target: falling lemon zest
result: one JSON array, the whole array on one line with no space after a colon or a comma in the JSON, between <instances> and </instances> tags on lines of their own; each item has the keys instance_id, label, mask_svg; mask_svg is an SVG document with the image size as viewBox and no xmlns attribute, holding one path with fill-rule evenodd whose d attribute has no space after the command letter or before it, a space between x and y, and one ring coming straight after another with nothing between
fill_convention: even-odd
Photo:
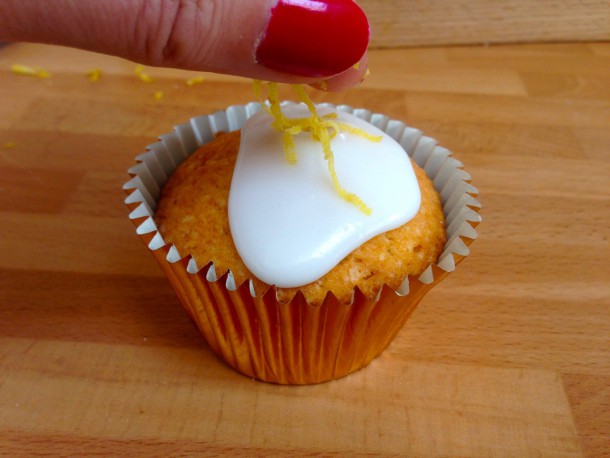
<instances>
[{"instance_id":1,"label":"falling lemon zest","mask_svg":"<svg viewBox=\"0 0 610 458\"><path fill-rule=\"evenodd\" d=\"M267 101L263 100L262 93L262 82L255 80L253 86L262 106L273 118L272 127L281 132L287 162L295 165L297 158L294 136L300 133L308 132L313 140L320 143L327 163L333 186L342 199L353 204L366 215L370 215L372 211L357 195L346 190L340 183L335 168L334 156L330 142L341 130L357 135L374 142L381 141L382 136L374 136L360 129L336 120L337 114L333 113L320 117L315 106L305 91L302 85L291 85L302 103L306 105L310 113L308 118L289 118L282 112L277 83L267 83Z\"/></svg>"},{"instance_id":2,"label":"falling lemon zest","mask_svg":"<svg viewBox=\"0 0 610 458\"><path fill-rule=\"evenodd\" d=\"M86 72L85 74L90 81L93 82L97 82L101 79L102 72L101 70L96 68Z\"/></svg>"},{"instance_id":3,"label":"falling lemon zest","mask_svg":"<svg viewBox=\"0 0 610 458\"><path fill-rule=\"evenodd\" d=\"M360 65L360 62L356 62L353 66L354 69L358 70Z\"/></svg>"},{"instance_id":4,"label":"falling lemon zest","mask_svg":"<svg viewBox=\"0 0 610 458\"><path fill-rule=\"evenodd\" d=\"M45 70L40 68L35 68L30 66L18 64L13 64L11 67L12 72L15 74L25 76L30 76L40 78L50 78L51 74Z\"/></svg>"},{"instance_id":5,"label":"falling lemon zest","mask_svg":"<svg viewBox=\"0 0 610 458\"><path fill-rule=\"evenodd\" d=\"M143 83L150 83L154 82L154 79L148 74L144 71L144 67L141 65L137 65L135 69L135 73Z\"/></svg>"},{"instance_id":6,"label":"falling lemon zest","mask_svg":"<svg viewBox=\"0 0 610 458\"><path fill-rule=\"evenodd\" d=\"M153 93L153 96L154 100L158 101L162 99L164 96L164 92L162 91L157 91Z\"/></svg>"},{"instance_id":7,"label":"falling lemon zest","mask_svg":"<svg viewBox=\"0 0 610 458\"><path fill-rule=\"evenodd\" d=\"M190 78L185 81L185 84L188 86L192 86L203 83L205 81L205 77L202 75L197 75L197 76Z\"/></svg>"}]
</instances>

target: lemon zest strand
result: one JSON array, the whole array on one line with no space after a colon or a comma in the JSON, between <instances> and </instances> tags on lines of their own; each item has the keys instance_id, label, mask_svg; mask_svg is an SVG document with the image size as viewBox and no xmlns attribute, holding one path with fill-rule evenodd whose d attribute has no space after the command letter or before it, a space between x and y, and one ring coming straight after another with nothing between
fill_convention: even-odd
<instances>
[{"instance_id":1,"label":"lemon zest strand","mask_svg":"<svg viewBox=\"0 0 610 458\"><path fill-rule=\"evenodd\" d=\"M154 80L149 74L145 72L145 68L141 65L137 65L134 71L135 75L143 82L146 83L150 83L154 82Z\"/></svg>"},{"instance_id":2,"label":"lemon zest strand","mask_svg":"<svg viewBox=\"0 0 610 458\"><path fill-rule=\"evenodd\" d=\"M50 73L44 69L31 67L26 65L18 64L13 64L11 67L11 71L15 74L25 76L31 76L45 79L51 77Z\"/></svg>"},{"instance_id":3,"label":"lemon zest strand","mask_svg":"<svg viewBox=\"0 0 610 458\"><path fill-rule=\"evenodd\" d=\"M96 68L89 71L85 73L85 76L92 82L97 82L101 79L102 72L101 70Z\"/></svg>"},{"instance_id":4,"label":"lemon zest strand","mask_svg":"<svg viewBox=\"0 0 610 458\"><path fill-rule=\"evenodd\" d=\"M312 138L321 143L324 155L332 181L334 187L342 199L353 204L366 215L370 215L373 211L355 194L348 191L341 185L336 172L334 157L330 142L338 133L340 128L339 123L330 119L320 118L315 107L310 99L305 92L302 86L296 86L295 91L303 103L306 104L311 114L311 122L313 127L312 134ZM331 129L331 134L328 129Z\"/></svg>"},{"instance_id":5,"label":"lemon zest strand","mask_svg":"<svg viewBox=\"0 0 610 458\"><path fill-rule=\"evenodd\" d=\"M195 76L186 80L185 83L188 86L192 86L203 83L205 81L205 77L202 75L199 75Z\"/></svg>"},{"instance_id":6,"label":"lemon zest strand","mask_svg":"<svg viewBox=\"0 0 610 458\"><path fill-rule=\"evenodd\" d=\"M382 135L376 136L368 133L360 129L346 123L340 122L338 124L340 130L360 136L372 142L380 142L382 139Z\"/></svg>"},{"instance_id":7,"label":"lemon zest strand","mask_svg":"<svg viewBox=\"0 0 610 458\"><path fill-rule=\"evenodd\" d=\"M330 142L339 132L342 124L332 119L337 117L320 117L315 106L305 91L302 85L295 85L293 87L299 98L308 108L311 114L310 121L312 128L311 134L313 139L321 143L324 155L334 187L342 199L353 204L366 215L370 215L372 211L357 195L346 190L340 183L335 167L334 154L331 147ZM349 131L358 135L367 133L358 128L354 128Z\"/></svg>"}]
</instances>

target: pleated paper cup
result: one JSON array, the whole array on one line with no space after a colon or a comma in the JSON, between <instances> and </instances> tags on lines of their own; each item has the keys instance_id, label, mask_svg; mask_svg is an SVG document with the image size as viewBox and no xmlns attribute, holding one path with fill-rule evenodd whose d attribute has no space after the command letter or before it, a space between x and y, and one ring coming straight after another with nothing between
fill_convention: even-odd
<instances>
[{"instance_id":1,"label":"pleated paper cup","mask_svg":"<svg viewBox=\"0 0 610 458\"><path fill-rule=\"evenodd\" d=\"M437 263L431 265L418 278L406 278L397 291L385 285L374 300L368 299L356 287L350 304L339 303L330 290L322 305L309 305L300 291L288 304L278 302L275 288L270 288L264 295L256 295L250 281L238 286L229 272L218 277L210 260L195 260L187 253L179 253L176 247L165 242L152 218L164 184L179 164L202 145L210 141L216 133L239 130L246 120L261 108L257 102L242 106L233 106L213 114L197 117L175 127L171 133L161 135L159 141L147 147L147 151L136 158L137 164L128 171L132 178L123 186L128 194L125 202L131 211L129 217L136 226L136 233L148 247L174 289L182 304L214 352L231 367L250 377L269 382L284 384L312 384L340 378L365 366L385 349L404 325L423 296L455 268L469 253L469 245L477 236L475 228L480 221L477 191L469 182L471 178L449 151L421 132L387 116L345 106L321 105L352 113L384 131L402 145L406 153L426 171L440 195L446 220L447 241Z\"/></svg>"}]
</instances>

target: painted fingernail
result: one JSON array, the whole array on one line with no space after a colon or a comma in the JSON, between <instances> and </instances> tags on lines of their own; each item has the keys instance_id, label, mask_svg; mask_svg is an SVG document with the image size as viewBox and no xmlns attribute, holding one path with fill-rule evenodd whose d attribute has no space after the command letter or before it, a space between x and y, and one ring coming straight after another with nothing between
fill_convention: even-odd
<instances>
[{"instance_id":1,"label":"painted fingernail","mask_svg":"<svg viewBox=\"0 0 610 458\"><path fill-rule=\"evenodd\" d=\"M359 61L365 52L369 41L369 25L365 14L353 0L279 0L271 12L271 18L256 50L256 59L258 63L275 70L310 77L328 77L342 72Z\"/></svg>"}]
</instances>

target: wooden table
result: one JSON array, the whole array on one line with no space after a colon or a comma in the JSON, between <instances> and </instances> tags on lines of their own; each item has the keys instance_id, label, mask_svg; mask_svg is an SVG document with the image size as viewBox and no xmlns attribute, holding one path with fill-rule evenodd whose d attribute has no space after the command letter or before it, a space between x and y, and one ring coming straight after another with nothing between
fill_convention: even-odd
<instances>
[{"instance_id":1,"label":"wooden table","mask_svg":"<svg viewBox=\"0 0 610 458\"><path fill-rule=\"evenodd\" d=\"M372 74L361 88L342 94L314 94L315 99L364 107L402 120L436 138L463 162L480 191L484 219L470 257L428 295L389 349L366 369L338 381L315 386L287 387L255 382L234 372L214 357L182 309L147 250L136 237L123 203L126 171L146 145L187 118L253 99L249 80L209 75L201 85L184 84L194 73L147 68L154 82L145 84L134 73L135 65L115 58L42 45L10 45L0 49L0 441L0 455L232 455L285 456L307 455L502 456L608 456L610 423L610 278L608 235L610 224L610 43L579 44L441 48L375 51L371 55ZM53 75L48 80L16 75L9 70L12 63L43 67ZM85 74L96 67L102 70L101 80L92 83Z\"/></svg>"}]
</instances>

